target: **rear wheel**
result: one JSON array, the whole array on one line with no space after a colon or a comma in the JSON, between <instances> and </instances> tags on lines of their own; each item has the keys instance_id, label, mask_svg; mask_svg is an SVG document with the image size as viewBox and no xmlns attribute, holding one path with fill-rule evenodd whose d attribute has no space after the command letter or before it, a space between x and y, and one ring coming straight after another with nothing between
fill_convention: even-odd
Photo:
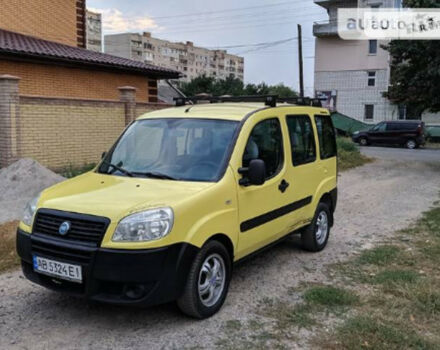
<instances>
[{"instance_id":1,"label":"rear wheel","mask_svg":"<svg viewBox=\"0 0 440 350\"><path fill-rule=\"evenodd\" d=\"M359 139L359 142L361 146L368 146L369 142L368 142L367 138L363 137Z\"/></svg>"},{"instance_id":2,"label":"rear wheel","mask_svg":"<svg viewBox=\"0 0 440 350\"><path fill-rule=\"evenodd\" d=\"M231 258L227 250L224 245L217 241L209 241L200 251L197 255L190 270L183 294L177 301L178 306L182 312L189 316L200 319L207 318L213 315L222 307L227 295L231 273Z\"/></svg>"},{"instance_id":3,"label":"rear wheel","mask_svg":"<svg viewBox=\"0 0 440 350\"><path fill-rule=\"evenodd\" d=\"M415 140L409 139L411 140L407 140L406 145L405 143L406 148L410 149L414 149L417 148L417 144Z\"/></svg>"},{"instance_id":4,"label":"rear wheel","mask_svg":"<svg viewBox=\"0 0 440 350\"><path fill-rule=\"evenodd\" d=\"M303 249L313 252L318 252L324 249L327 244L330 232L330 221L331 215L330 210L327 204L321 202L318 206L315 215L311 224L305 228L301 235L301 238Z\"/></svg>"}]
</instances>

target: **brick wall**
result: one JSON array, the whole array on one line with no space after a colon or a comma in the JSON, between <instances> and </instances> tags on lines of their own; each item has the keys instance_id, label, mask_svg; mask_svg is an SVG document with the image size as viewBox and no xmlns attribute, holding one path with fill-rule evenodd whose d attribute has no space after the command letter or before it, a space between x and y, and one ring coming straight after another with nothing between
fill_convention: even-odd
<instances>
[{"instance_id":1,"label":"brick wall","mask_svg":"<svg viewBox=\"0 0 440 350\"><path fill-rule=\"evenodd\" d=\"M97 162L102 152L107 151L116 140L125 126L125 105L121 102L77 101L73 100L33 98L29 97L20 97L19 137L18 142L20 146L20 157L27 157L32 158L50 168L60 168L70 165L80 165Z\"/></svg>"},{"instance_id":2,"label":"brick wall","mask_svg":"<svg viewBox=\"0 0 440 350\"><path fill-rule=\"evenodd\" d=\"M336 106L337 111L350 117L370 123L374 123L386 120L392 120L397 118L397 110L396 106L391 104L389 100L383 97L382 93L388 89L388 70L375 70L376 74L375 87L368 86L368 75L366 70L357 70L355 71L342 71L320 72L315 72L315 90L320 91L329 91L336 90L337 95ZM374 105L374 120L364 120L365 105L368 105Z\"/></svg>"},{"instance_id":3,"label":"brick wall","mask_svg":"<svg viewBox=\"0 0 440 350\"><path fill-rule=\"evenodd\" d=\"M0 168L8 165L19 158L29 157L35 159L45 166L54 169L60 169L70 166L81 166L85 164L99 162L102 151L107 151L116 140L127 124L138 116L152 110L169 107L165 105L150 103L136 103L136 89L128 86L119 88L116 92L119 96L118 101L110 101L23 96L19 90L19 79L11 76L0 76Z\"/></svg>"},{"instance_id":4,"label":"brick wall","mask_svg":"<svg viewBox=\"0 0 440 350\"><path fill-rule=\"evenodd\" d=\"M137 101L142 102L157 102L157 88L155 88L156 81L142 76L128 74L73 68L54 65L48 65L0 60L0 75L5 74L17 76L21 78L20 85L20 92L24 95L29 95L49 97L80 98L118 100L119 98L118 87L128 85L137 88Z\"/></svg>"},{"instance_id":5,"label":"brick wall","mask_svg":"<svg viewBox=\"0 0 440 350\"><path fill-rule=\"evenodd\" d=\"M0 28L38 37L48 40L63 43L68 45L84 47L84 8L85 0L2 0L0 4Z\"/></svg>"}]
</instances>

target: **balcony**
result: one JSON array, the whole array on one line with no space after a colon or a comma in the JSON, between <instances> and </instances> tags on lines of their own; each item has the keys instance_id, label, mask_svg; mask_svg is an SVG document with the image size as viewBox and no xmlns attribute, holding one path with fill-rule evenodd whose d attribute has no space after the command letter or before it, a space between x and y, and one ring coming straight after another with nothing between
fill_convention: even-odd
<instances>
[{"instance_id":1,"label":"balcony","mask_svg":"<svg viewBox=\"0 0 440 350\"><path fill-rule=\"evenodd\" d=\"M323 21L315 22L313 26L313 32L314 36L319 37L323 37L334 36L338 35L338 25L337 20L326 20L328 21Z\"/></svg>"},{"instance_id":2,"label":"balcony","mask_svg":"<svg viewBox=\"0 0 440 350\"><path fill-rule=\"evenodd\" d=\"M358 1L356 0L314 0L314 2L315 4L327 9L331 7L338 7L342 5L343 7L347 7L348 4L352 4L353 6L351 7L357 7L358 3Z\"/></svg>"}]
</instances>

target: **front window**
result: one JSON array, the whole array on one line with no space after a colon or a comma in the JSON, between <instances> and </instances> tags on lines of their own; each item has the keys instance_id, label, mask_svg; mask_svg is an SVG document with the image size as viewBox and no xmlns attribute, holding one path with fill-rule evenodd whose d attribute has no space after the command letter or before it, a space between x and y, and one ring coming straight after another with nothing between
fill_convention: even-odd
<instances>
[{"instance_id":1,"label":"front window","mask_svg":"<svg viewBox=\"0 0 440 350\"><path fill-rule=\"evenodd\" d=\"M386 123L381 123L377 124L377 125L373 127L372 131L381 132L386 130Z\"/></svg>"},{"instance_id":2,"label":"front window","mask_svg":"<svg viewBox=\"0 0 440 350\"><path fill-rule=\"evenodd\" d=\"M132 176L157 178L186 181L217 181L221 176L229 155L229 149L239 122L222 120L194 119L145 119L133 123L126 131L112 150L105 158L99 169L99 172L123 176Z\"/></svg>"},{"instance_id":3,"label":"front window","mask_svg":"<svg viewBox=\"0 0 440 350\"><path fill-rule=\"evenodd\" d=\"M264 161L266 165L266 179L269 179L278 174L282 167L284 160L283 143L281 127L278 118L272 118L263 121L257 124L252 131L246 146L242 161L243 167L248 167L251 160L260 159Z\"/></svg>"}]
</instances>

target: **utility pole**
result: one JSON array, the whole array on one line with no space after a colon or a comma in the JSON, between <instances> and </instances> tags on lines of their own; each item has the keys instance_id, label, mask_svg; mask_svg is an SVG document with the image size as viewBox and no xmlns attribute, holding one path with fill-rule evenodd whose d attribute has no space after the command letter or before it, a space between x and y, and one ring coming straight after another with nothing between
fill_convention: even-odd
<instances>
[{"instance_id":1,"label":"utility pole","mask_svg":"<svg viewBox=\"0 0 440 350\"><path fill-rule=\"evenodd\" d=\"M300 93L300 97L304 97L304 82L303 63L303 58L302 39L302 26L299 24L297 25L298 29L298 45L299 65L299 77Z\"/></svg>"}]
</instances>

